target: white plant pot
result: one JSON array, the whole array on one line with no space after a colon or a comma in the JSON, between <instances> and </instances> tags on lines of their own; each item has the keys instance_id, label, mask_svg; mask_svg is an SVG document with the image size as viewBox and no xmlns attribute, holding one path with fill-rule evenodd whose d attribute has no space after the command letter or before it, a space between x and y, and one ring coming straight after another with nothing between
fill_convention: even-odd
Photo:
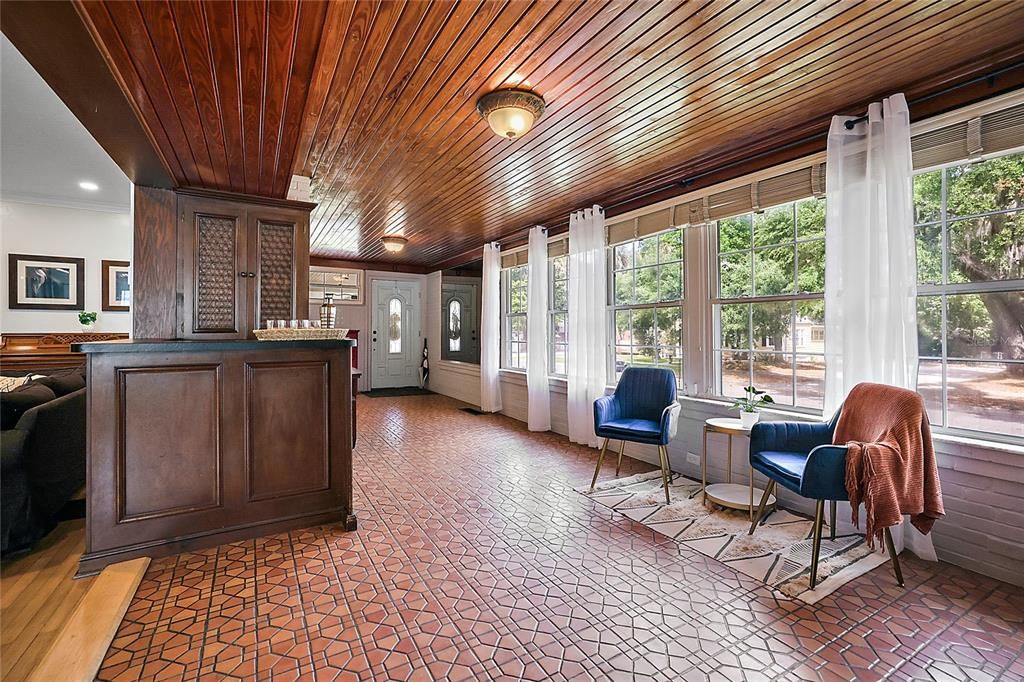
<instances>
[{"instance_id":1,"label":"white plant pot","mask_svg":"<svg viewBox=\"0 0 1024 682\"><path fill-rule=\"evenodd\" d=\"M94 330L95 324L95 323L88 324L88 325L79 323L81 324L80 325L82 332L90 332Z\"/></svg>"},{"instance_id":2,"label":"white plant pot","mask_svg":"<svg viewBox=\"0 0 1024 682\"><path fill-rule=\"evenodd\" d=\"M745 429L749 429L760 420L760 412L753 412L741 411L740 416L742 427Z\"/></svg>"}]
</instances>

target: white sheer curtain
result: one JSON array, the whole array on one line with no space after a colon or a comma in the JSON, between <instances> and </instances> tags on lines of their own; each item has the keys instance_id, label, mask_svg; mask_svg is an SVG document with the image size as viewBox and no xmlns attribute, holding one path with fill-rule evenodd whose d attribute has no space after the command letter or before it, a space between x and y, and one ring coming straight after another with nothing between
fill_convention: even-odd
<instances>
[{"instance_id":1,"label":"white sheer curtain","mask_svg":"<svg viewBox=\"0 0 1024 682\"><path fill-rule=\"evenodd\" d=\"M500 291L500 245L496 242L484 245L483 256L481 317L480 399L482 412L499 412L502 408L499 378L501 336L500 331L501 320Z\"/></svg>"},{"instance_id":2,"label":"white sheer curtain","mask_svg":"<svg viewBox=\"0 0 1024 682\"><path fill-rule=\"evenodd\" d=\"M547 232L544 227L536 226L529 231L528 254L527 358L528 416L528 430L533 431L548 431L551 427L547 358L548 352L548 297Z\"/></svg>"},{"instance_id":3,"label":"white sheer curtain","mask_svg":"<svg viewBox=\"0 0 1024 682\"><path fill-rule=\"evenodd\" d=\"M826 371L824 413L830 417L857 383L868 381L917 389L916 258L912 211L912 172L910 116L904 95L896 94L868 107L868 119L847 129L848 116L833 117L827 141L826 216L825 325ZM893 527L893 536L900 551L904 545L922 558L936 559L932 541L905 522L902 529Z\"/></svg>"},{"instance_id":4,"label":"white sheer curtain","mask_svg":"<svg viewBox=\"0 0 1024 682\"><path fill-rule=\"evenodd\" d=\"M567 383L567 404L569 437L571 441L597 447L598 440L593 427L593 401L604 394L607 377L606 253L604 212L600 206L574 212L570 217L569 232L569 249Z\"/></svg>"}]
</instances>

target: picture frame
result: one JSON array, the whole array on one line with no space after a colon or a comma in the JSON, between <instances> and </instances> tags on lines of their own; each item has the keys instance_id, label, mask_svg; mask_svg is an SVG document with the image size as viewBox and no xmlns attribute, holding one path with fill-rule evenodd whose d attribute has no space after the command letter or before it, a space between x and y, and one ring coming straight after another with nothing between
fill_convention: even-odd
<instances>
[{"instance_id":1,"label":"picture frame","mask_svg":"<svg viewBox=\"0 0 1024 682\"><path fill-rule=\"evenodd\" d=\"M28 310L84 310L85 296L85 258L78 258L10 253L9 258L9 291L8 308Z\"/></svg>"},{"instance_id":2,"label":"picture frame","mask_svg":"<svg viewBox=\"0 0 1024 682\"><path fill-rule=\"evenodd\" d=\"M102 292L101 307L103 311L127 312L130 310L131 292L130 261L110 260L103 259L101 263L102 284L101 288Z\"/></svg>"}]
</instances>

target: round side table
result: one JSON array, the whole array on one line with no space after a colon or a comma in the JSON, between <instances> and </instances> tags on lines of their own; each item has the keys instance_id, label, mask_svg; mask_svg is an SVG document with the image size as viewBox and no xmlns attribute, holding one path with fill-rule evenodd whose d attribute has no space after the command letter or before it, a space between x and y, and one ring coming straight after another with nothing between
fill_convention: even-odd
<instances>
[{"instance_id":1,"label":"round side table","mask_svg":"<svg viewBox=\"0 0 1024 682\"><path fill-rule=\"evenodd\" d=\"M703 433L702 482L704 499L731 509L747 510L752 521L755 509L755 499L759 499L764 491L754 487L753 468L750 468L749 485L732 484L732 441L734 435L749 436L750 430L742 426L741 420L730 418L713 418L705 421ZM728 435L727 466L727 482L707 485L707 443L709 432ZM776 496L770 495L766 507L774 508L776 504Z\"/></svg>"}]
</instances>

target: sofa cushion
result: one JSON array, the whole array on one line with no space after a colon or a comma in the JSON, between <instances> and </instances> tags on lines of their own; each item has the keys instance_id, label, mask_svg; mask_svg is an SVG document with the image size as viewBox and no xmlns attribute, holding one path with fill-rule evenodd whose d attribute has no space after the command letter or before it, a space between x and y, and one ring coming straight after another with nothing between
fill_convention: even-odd
<instances>
[{"instance_id":1,"label":"sofa cushion","mask_svg":"<svg viewBox=\"0 0 1024 682\"><path fill-rule=\"evenodd\" d=\"M51 389L57 397L63 396L85 387L85 379L80 369L74 368L75 369L59 370L48 375L34 379L33 383L41 384Z\"/></svg>"},{"instance_id":2,"label":"sofa cushion","mask_svg":"<svg viewBox=\"0 0 1024 682\"><path fill-rule=\"evenodd\" d=\"M56 395L54 391L45 385L34 382L29 382L11 391L0 393L0 429L7 430L15 427L21 416L31 408L55 399Z\"/></svg>"}]
</instances>

